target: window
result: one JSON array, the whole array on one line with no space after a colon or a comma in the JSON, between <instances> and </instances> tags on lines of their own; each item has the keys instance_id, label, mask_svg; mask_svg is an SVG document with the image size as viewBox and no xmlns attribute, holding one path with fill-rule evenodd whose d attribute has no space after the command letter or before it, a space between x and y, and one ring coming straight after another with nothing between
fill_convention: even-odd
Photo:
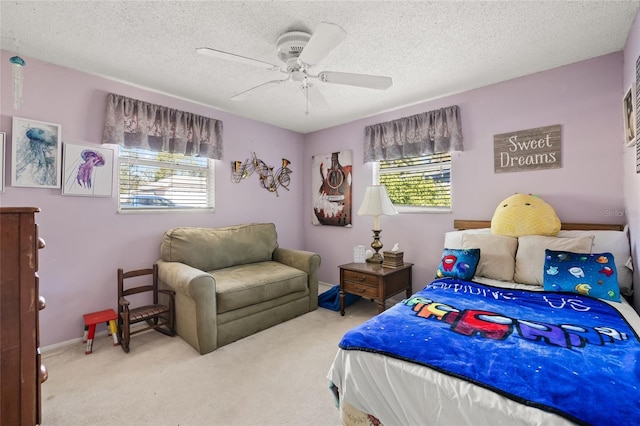
<instances>
[{"instance_id":1,"label":"window","mask_svg":"<svg viewBox=\"0 0 640 426\"><path fill-rule=\"evenodd\" d=\"M196 157L164 152L157 152L140 149L132 149L119 146L119 211L180 210L214 210L214 161L201 157Z\"/></svg>"},{"instance_id":2,"label":"window","mask_svg":"<svg viewBox=\"0 0 640 426\"><path fill-rule=\"evenodd\" d=\"M421 210L425 208L449 211L451 206L451 154L447 152L417 157L394 160L380 160L374 168L374 184L385 184L389 196L395 207L403 211Z\"/></svg>"}]
</instances>

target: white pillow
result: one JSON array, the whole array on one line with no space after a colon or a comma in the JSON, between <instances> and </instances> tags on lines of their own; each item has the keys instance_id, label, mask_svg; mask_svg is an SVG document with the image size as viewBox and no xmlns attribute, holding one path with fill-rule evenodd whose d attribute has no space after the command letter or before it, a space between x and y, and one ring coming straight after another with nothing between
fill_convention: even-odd
<instances>
[{"instance_id":1,"label":"white pillow","mask_svg":"<svg viewBox=\"0 0 640 426\"><path fill-rule=\"evenodd\" d=\"M478 229L474 229L445 232L444 248L457 249L462 249L463 247L462 238L464 234L487 234L492 235L492 232L490 228L482 228Z\"/></svg>"},{"instance_id":2,"label":"white pillow","mask_svg":"<svg viewBox=\"0 0 640 426\"><path fill-rule=\"evenodd\" d=\"M490 234L472 233L464 233L462 236L462 248L480 248L480 259L475 273L476 275L503 281L513 281L515 266L515 256L518 242L518 238Z\"/></svg>"},{"instance_id":3,"label":"white pillow","mask_svg":"<svg viewBox=\"0 0 640 426\"><path fill-rule=\"evenodd\" d=\"M633 272L625 266L627 261L631 255L628 231L628 226L622 231L609 231L605 230L583 231L560 231L557 237L577 237L587 235L593 235L594 237L592 252L597 253L610 252L614 256L620 290L621 294L628 296L632 295L633 277Z\"/></svg>"},{"instance_id":4,"label":"white pillow","mask_svg":"<svg viewBox=\"0 0 640 426\"><path fill-rule=\"evenodd\" d=\"M514 281L520 283L538 285L543 285L543 274L545 259L545 249L578 253L591 253L594 239L594 235L586 235L574 238L563 238L533 235L519 237L515 263Z\"/></svg>"}]
</instances>

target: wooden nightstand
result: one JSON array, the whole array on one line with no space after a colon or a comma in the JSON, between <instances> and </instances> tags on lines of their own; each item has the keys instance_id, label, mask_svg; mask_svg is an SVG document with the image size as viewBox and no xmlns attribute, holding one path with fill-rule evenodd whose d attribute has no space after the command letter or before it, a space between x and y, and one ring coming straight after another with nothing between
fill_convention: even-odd
<instances>
[{"instance_id":1,"label":"wooden nightstand","mask_svg":"<svg viewBox=\"0 0 640 426\"><path fill-rule=\"evenodd\" d=\"M385 311L385 301L390 297L405 290L407 298L411 296L412 292L412 263L404 263L404 265L394 268L383 267L381 264L363 263L349 263L340 266L340 311L343 316L345 311L344 304L345 293L357 295L375 300L378 304L378 313Z\"/></svg>"}]
</instances>

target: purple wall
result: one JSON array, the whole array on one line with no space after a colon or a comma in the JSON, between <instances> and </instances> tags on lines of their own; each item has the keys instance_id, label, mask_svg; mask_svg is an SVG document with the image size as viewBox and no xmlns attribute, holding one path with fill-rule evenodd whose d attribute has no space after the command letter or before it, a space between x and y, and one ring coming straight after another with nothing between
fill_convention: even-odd
<instances>
[{"instance_id":1,"label":"purple wall","mask_svg":"<svg viewBox=\"0 0 640 426\"><path fill-rule=\"evenodd\" d=\"M390 112L311 134L305 136L305 166L310 165L311 156L321 153L351 149L353 153L353 195L354 213L358 209L367 186L371 184L371 164L362 164L362 146L365 126L455 104L460 105L465 151L452 155L452 214L404 214L381 218L382 240L388 250L397 242L404 253L405 261L414 262L413 287L417 291L433 278L443 247L443 233L452 229L454 219L491 219L495 209L501 201L516 192L537 194L552 205L563 222L621 223L625 221L622 164L625 149L622 141L621 98L623 54L618 52L593 59ZM493 135L544 126L561 124L562 169L495 174L493 160ZM306 249L317 252L322 256L320 279L334 283L339 282L338 265L352 261L352 246L359 244L369 246L372 240L373 218L354 216L352 228L311 225L313 189L310 185L310 173L305 173L305 191L304 224Z\"/></svg>"},{"instance_id":2,"label":"purple wall","mask_svg":"<svg viewBox=\"0 0 640 426\"><path fill-rule=\"evenodd\" d=\"M100 142L107 93L112 92L223 120L225 159L216 163L216 212L212 214L117 214L117 199L63 196L59 190L10 187L10 171L5 172L5 192L0 194L1 206L38 206L43 211L36 216L47 246L40 254L41 293L47 299L47 307L41 314L41 344L45 346L82 336L82 314L116 306L116 269L146 267L157 259L163 231L175 226L222 226L244 222L265 221L277 223L280 246L312 250L322 255L320 281L338 283L338 265L351 261L353 245L371 243L372 218L355 216L366 187L371 184L371 164L362 164L364 126L454 104L461 108L466 151L453 155L453 212L437 214L405 214L381 218L382 240L386 249L399 242L406 261L414 263L414 290L419 289L432 278L442 250L444 232L452 229L453 219L490 219L498 203L515 192L536 193L554 206L562 221L612 223L625 222L624 210L640 212L639 179L635 172L635 151L623 148L621 98L635 71L635 61L640 51L637 19L624 54L620 52L382 114L307 135L301 135L180 99L27 58L24 74L24 106L15 112L12 105L12 76L7 52L1 51L0 63L1 79L0 130L7 133L6 169L10 169L11 141L11 117L16 116L61 124L63 142L92 145ZM313 226L311 170L312 155L344 150L353 150L353 228ZM562 169L499 174L493 172L493 135L554 124L562 125ZM278 165L282 157L292 160L293 177L289 192L281 191L279 198L259 187L255 176L238 184L231 183L229 161L246 159L253 150L269 164ZM625 188L623 192L623 158Z\"/></svg>"},{"instance_id":3,"label":"purple wall","mask_svg":"<svg viewBox=\"0 0 640 426\"><path fill-rule=\"evenodd\" d=\"M0 63L2 96L0 114L0 128L7 136L5 192L0 194L0 206L36 206L42 210L37 216L41 236L46 242L46 248L40 251L39 268L41 291L48 305L41 313L41 345L46 346L82 336L82 314L109 308L116 308L116 268L135 269L150 266L159 256L159 247L163 232L174 226L196 226L215 227L256 221L273 222L277 225L280 246L303 249L302 218L304 161L303 152L303 135L243 118L204 106L28 58L24 73L24 104L19 110L13 111L12 78L8 52L1 51ZM61 196L61 190L10 187L11 125L13 116L61 124L63 142L91 145L100 144L107 96L110 91L116 93L222 120L224 127L224 161L216 161L216 211L212 214L117 214L116 186L112 198ZM230 180L230 161L247 159L253 151L268 164L279 167L283 156L291 161L293 172L290 191L281 190L279 197L261 188L255 175L237 185Z\"/></svg>"},{"instance_id":4,"label":"purple wall","mask_svg":"<svg viewBox=\"0 0 640 426\"><path fill-rule=\"evenodd\" d=\"M640 174L636 173L636 151L635 147L625 148L624 161L624 191L627 220L629 224L631 235L632 254L635 262L634 283L640 283L640 262L638 262L638 255L640 248ZM623 77L623 81L619 91L619 98L622 98L630 86L636 82L636 62L640 57L640 11L636 16L631 30L628 36L624 52ZM634 295L634 305L637 311L640 309L640 290L637 290ZM622 129L623 122L621 117L619 128ZM636 105L636 114L640 106ZM636 136L638 131L640 129L636 129ZM623 138L622 133L619 138Z\"/></svg>"}]
</instances>

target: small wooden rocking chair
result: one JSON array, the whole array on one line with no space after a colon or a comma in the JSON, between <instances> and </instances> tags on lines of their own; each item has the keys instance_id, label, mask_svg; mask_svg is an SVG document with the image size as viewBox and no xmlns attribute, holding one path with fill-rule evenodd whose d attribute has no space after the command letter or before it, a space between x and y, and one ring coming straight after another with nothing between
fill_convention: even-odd
<instances>
[{"instance_id":1,"label":"small wooden rocking chair","mask_svg":"<svg viewBox=\"0 0 640 426\"><path fill-rule=\"evenodd\" d=\"M172 290L162 290L158 288L158 267L155 263L152 268L143 269L124 272L122 268L118 270L118 339L123 350L128 354L130 336L150 329L154 329L169 336L175 336L175 304L174 299L176 293ZM152 292L152 304L130 308L130 301L125 297L146 292ZM124 280L145 275L152 275L152 284L125 289ZM148 326L131 330L132 325L146 320ZM167 303L163 304L159 303L159 294L166 295Z\"/></svg>"}]
</instances>

